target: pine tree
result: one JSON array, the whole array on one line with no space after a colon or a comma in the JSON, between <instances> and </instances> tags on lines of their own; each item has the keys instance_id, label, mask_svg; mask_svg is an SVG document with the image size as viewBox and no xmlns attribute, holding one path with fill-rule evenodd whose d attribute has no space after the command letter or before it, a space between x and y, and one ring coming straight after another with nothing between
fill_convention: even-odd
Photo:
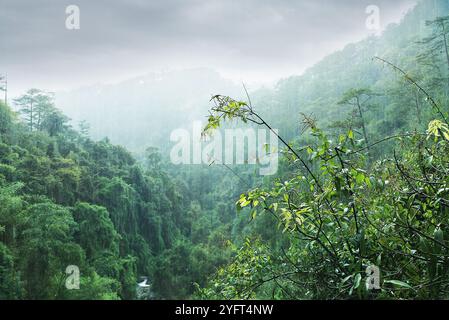
<instances>
[{"instance_id":1,"label":"pine tree","mask_svg":"<svg viewBox=\"0 0 449 320\"><path fill-rule=\"evenodd\" d=\"M438 69L439 68L438 63L439 62L447 67L448 72L446 75L449 87L449 46L448 42L449 34L449 16L439 17L434 20L427 21L425 25L431 28L431 34L427 37L418 42L420 44L424 46L424 52L418 55L417 59L420 63L431 66Z\"/></svg>"}]
</instances>

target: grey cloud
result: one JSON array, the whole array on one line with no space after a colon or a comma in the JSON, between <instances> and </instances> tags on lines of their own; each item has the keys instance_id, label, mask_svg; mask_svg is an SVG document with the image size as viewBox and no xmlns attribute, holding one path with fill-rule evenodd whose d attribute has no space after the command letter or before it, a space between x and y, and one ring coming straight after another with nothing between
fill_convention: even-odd
<instances>
[{"instance_id":1,"label":"grey cloud","mask_svg":"<svg viewBox=\"0 0 449 320\"><path fill-rule=\"evenodd\" d=\"M403 10L417 1L411 0L246 0L149 0L52 0L0 0L0 71L5 70L23 86L32 84L32 80L60 86L112 79L164 67L177 67L202 66L247 75L264 73L268 75L277 76L288 71L298 72L347 41L356 40L368 34L365 25L365 9L367 5L378 5L381 10L381 17L384 24L397 20ZM81 12L81 31L70 31L65 29L65 7L71 4L79 5Z\"/></svg>"}]
</instances>

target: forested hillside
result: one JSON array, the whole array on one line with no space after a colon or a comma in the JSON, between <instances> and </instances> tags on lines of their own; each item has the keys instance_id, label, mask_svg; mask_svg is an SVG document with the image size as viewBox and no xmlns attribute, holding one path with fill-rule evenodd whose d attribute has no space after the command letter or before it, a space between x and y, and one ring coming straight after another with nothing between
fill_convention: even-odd
<instances>
[{"instance_id":1,"label":"forested hillside","mask_svg":"<svg viewBox=\"0 0 449 320\"><path fill-rule=\"evenodd\" d=\"M237 200L237 208L254 219L253 225L256 230L268 225L267 220L280 229L284 235L256 232L237 248L232 263L220 269L207 287L199 291L200 297L234 299L262 298L287 299L445 299L449 298L448 225L448 157L449 129L448 125L449 33L449 3L445 1L421 1L416 8L405 17L401 25L390 27L381 38L374 37L348 47L330 56L300 76L281 81L275 90L261 90L246 101L236 101L231 97L217 96L205 132L210 132L228 120L238 120L268 128L280 128L280 139L284 144L284 158L278 176L250 189Z\"/></svg>"},{"instance_id":2,"label":"forested hillside","mask_svg":"<svg viewBox=\"0 0 449 320\"><path fill-rule=\"evenodd\" d=\"M445 0L423 0L397 25L390 26L383 35L352 44L326 58L302 74L279 81L275 87L250 91L245 101L235 86L212 72L165 75L169 80L149 76L106 88L111 100L101 103L95 88L60 95L62 104L72 99L71 104L57 106L52 94L33 88L7 105L0 103L0 299L403 299L449 299L449 2ZM210 94L224 94L213 97L209 115L204 109L206 136L228 125L279 129L280 161L276 176L259 177L255 166L225 166L211 161L210 165L175 166L170 162L167 143L171 130L197 119L210 98ZM66 267L77 265L82 276L79 290L66 290ZM199 93L188 84L192 77L204 82L204 92ZM371 288L364 283L373 273L378 275L378 287ZM136 284L146 277L151 286L142 295ZM62 111L63 107L78 120L86 119L77 128ZM188 101L180 101L175 94L179 89ZM127 99L122 100L117 90L125 90ZM110 132L113 137L100 140L95 139ZM145 92L145 101L136 101L138 96ZM105 117L113 118L115 122L103 121Z\"/></svg>"},{"instance_id":3,"label":"forested hillside","mask_svg":"<svg viewBox=\"0 0 449 320\"><path fill-rule=\"evenodd\" d=\"M370 93L361 95L362 101L371 98L362 108L367 119L365 125L373 139L408 128L424 129L427 124L422 119L432 111L424 107L426 98L419 94L417 87L405 85L396 74L374 59L376 56L385 59L402 68L414 79L422 84L436 99L447 93L448 60L444 45L443 28L438 22L427 24L439 17L447 16L449 5L448 1L434 0L422 1L404 17L400 24L391 24L380 37L373 36L357 43L349 44L342 50L327 57L300 76L295 76L279 81L274 90L262 89L253 93L251 97L253 102L264 116L289 139L297 138L300 131L300 112L314 115L321 127L335 130L352 115L353 109L350 104L339 103L350 90L369 89ZM294 116L293 122L290 115Z\"/></svg>"},{"instance_id":4,"label":"forested hillside","mask_svg":"<svg viewBox=\"0 0 449 320\"><path fill-rule=\"evenodd\" d=\"M8 107L0 103L0 200L0 299L135 299L137 281L144 276L150 278L152 298L186 298L194 291L193 281L200 283L228 258L223 243L230 237L229 222L233 217L228 213L233 194L226 197L210 196L202 188L215 190L221 186L211 187L212 182L190 181L171 177L167 170L169 166L156 149L149 149L143 162L138 164L124 148L110 144L107 139L95 142L90 139L85 129L79 133L66 124L68 119L55 108L51 96L38 90L31 90L15 102L21 106L18 115ZM69 264L78 266L81 273L80 290L65 290L66 268ZM195 177L202 180L200 171Z\"/></svg>"}]
</instances>

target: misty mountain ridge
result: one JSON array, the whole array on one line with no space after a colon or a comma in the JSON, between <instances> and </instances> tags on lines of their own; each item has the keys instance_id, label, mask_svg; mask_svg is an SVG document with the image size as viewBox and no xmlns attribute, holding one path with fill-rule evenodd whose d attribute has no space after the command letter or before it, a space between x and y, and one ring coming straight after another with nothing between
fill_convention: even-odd
<instances>
[{"instance_id":1,"label":"misty mountain ridge","mask_svg":"<svg viewBox=\"0 0 449 320\"><path fill-rule=\"evenodd\" d=\"M134 151L141 151L150 146L164 147L169 141L169 136L171 131L181 127L188 129L193 121L204 119L210 106L209 101L212 96L218 92L224 92L235 95L242 95L242 86L223 78L218 72L205 68L182 70L157 73L152 73L115 84L101 85L80 88L74 91L60 92L56 93L56 103L72 120L74 125L83 120L87 121L91 128L90 133L94 139L101 139L107 137L114 143L123 145Z\"/></svg>"}]
</instances>

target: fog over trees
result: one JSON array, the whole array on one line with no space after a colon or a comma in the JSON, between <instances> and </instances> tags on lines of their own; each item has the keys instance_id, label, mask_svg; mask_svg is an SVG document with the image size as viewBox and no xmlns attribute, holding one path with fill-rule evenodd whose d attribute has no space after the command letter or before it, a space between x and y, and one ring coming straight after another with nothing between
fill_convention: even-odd
<instances>
[{"instance_id":1,"label":"fog over trees","mask_svg":"<svg viewBox=\"0 0 449 320\"><path fill-rule=\"evenodd\" d=\"M302 73L280 79L272 85L243 84L213 68L182 68L146 74L107 84L87 85L80 88L50 91L34 86L15 96L2 97L12 85L9 71L7 83L0 63L0 245L0 299L283 299L290 300L327 299L449 299L449 2L445 0L421 0L396 24L389 25L381 34L366 37L328 55ZM192 133L194 121L201 121L200 145L231 129L262 131L269 137L254 156L248 143L243 147L244 157L235 154L234 145L223 143L222 153L236 156L229 164L211 156L200 164L175 164L170 153L176 143L169 138L175 129L188 130L190 142L196 141ZM259 174L267 163L259 156L277 156L275 174Z\"/></svg>"}]
</instances>

